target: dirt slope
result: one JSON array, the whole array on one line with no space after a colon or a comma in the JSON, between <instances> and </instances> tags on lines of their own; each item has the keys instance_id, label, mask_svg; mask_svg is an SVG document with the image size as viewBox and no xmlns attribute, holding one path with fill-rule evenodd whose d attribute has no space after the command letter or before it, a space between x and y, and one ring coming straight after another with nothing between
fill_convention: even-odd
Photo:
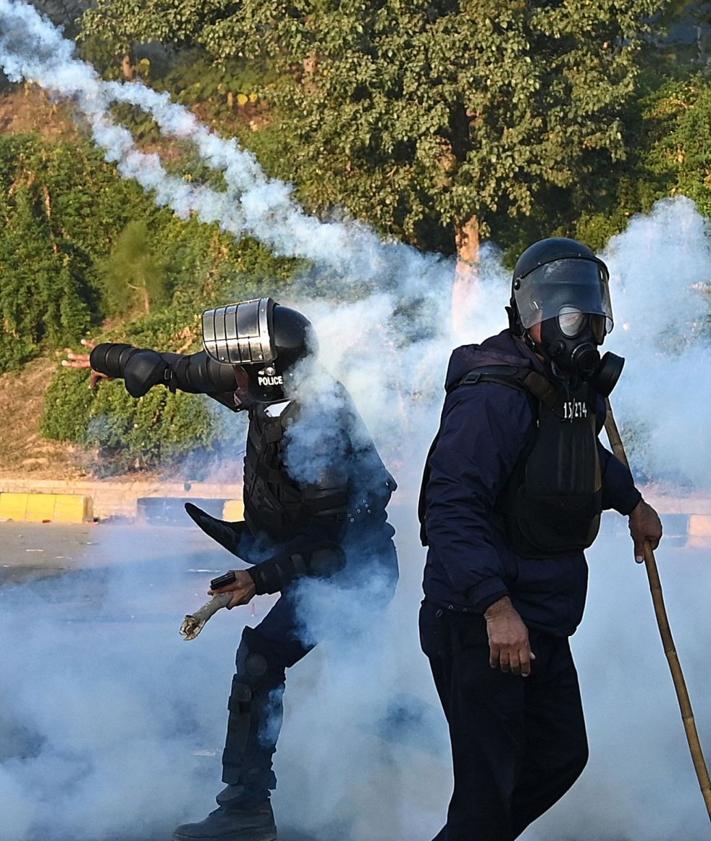
<instances>
[{"instance_id":1,"label":"dirt slope","mask_svg":"<svg viewBox=\"0 0 711 841\"><path fill-rule=\"evenodd\" d=\"M81 452L72 446L49 441L42 438L39 430L45 391L50 383L58 359L44 357L32 361L20 372L0 374L0 475L20 477L30 474L36 478L77 478L87 475L87 471L82 465L83 460Z\"/></svg>"},{"instance_id":2,"label":"dirt slope","mask_svg":"<svg viewBox=\"0 0 711 841\"><path fill-rule=\"evenodd\" d=\"M71 117L71 111L68 105L52 102L40 88L31 84L24 84L5 91L0 95L0 133L22 133L37 132L44 138L48 140L69 139L77 136L77 131Z\"/></svg>"}]
</instances>

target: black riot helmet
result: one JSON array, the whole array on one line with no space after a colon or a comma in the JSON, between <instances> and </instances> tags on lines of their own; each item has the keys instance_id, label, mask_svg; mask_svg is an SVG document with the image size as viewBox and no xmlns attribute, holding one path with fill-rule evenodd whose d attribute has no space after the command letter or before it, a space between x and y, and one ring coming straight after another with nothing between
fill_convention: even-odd
<instances>
[{"instance_id":1,"label":"black riot helmet","mask_svg":"<svg viewBox=\"0 0 711 841\"><path fill-rule=\"evenodd\" d=\"M609 273L606 265L584 244L570 238L554 237L541 240L528 247L519 258L514 269L509 313L512 330L524 338L531 347L545 357L557 374L589 381L604 397L609 394L620 376L624 360L608 352L601 360L598 349L614 325L609 290ZM533 340L530 331L533 326L541 323L541 337L539 343Z\"/></svg>"},{"instance_id":2,"label":"black riot helmet","mask_svg":"<svg viewBox=\"0 0 711 841\"><path fill-rule=\"evenodd\" d=\"M236 377L236 398L240 407L247 408L252 402L269 403L285 399L294 364L316 350L312 326L309 320L296 310L277 304L272 298L260 298L204 311L202 317L204 347L209 356L220 363L233 365Z\"/></svg>"}]
</instances>

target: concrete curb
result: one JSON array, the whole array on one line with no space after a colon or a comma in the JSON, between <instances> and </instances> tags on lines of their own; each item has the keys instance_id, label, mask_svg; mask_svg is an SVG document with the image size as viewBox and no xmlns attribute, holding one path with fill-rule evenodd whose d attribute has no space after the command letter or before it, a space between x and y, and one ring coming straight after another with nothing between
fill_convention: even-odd
<instances>
[{"instance_id":1,"label":"concrete curb","mask_svg":"<svg viewBox=\"0 0 711 841\"><path fill-rule=\"evenodd\" d=\"M192 525L192 521L185 512L184 508L185 502L190 502L214 517L225 520L234 521L243 520L244 516L242 499L198 498L194 497L152 496L137 498L136 503L137 512L136 519L142 523L153 524L173 524Z\"/></svg>"},{"instance_id":2,"label":"concrete curb","mask_svg":"<svg viewBox=\"0 0 711 841\"><path fill-rule=\"evenodd\" d=\"M78 523L107 520L119 517L149 523L191 524L184 511L184 503L190 501L217 517L230 521L243 520L242 485L234 484L165 482L155 481L81 481L0 479L0 521ZM652 492L648 498L662 516L667 540L691 546L711 546L711 500L703 497L675 498ZM617 528L626 530L626 519L615 516ZM403 504L405 500L394 500L395 504Z\"/></svg>"}]
</instances>

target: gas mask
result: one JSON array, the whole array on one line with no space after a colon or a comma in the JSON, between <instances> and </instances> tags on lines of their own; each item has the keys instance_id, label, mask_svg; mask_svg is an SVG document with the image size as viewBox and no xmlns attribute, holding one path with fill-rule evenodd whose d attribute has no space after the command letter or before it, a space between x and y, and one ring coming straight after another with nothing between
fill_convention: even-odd
<instances>
[{"instance_id":1,"label":"gas mask","mask_svg":"<svg viewBox=\"0 0 711 841\"><path fill-rule=\"evenodd\" d=\"M620 377L624 364L624 359L607 351L601 359L598 348L604 340L605 332L604 316L583 313L572 306L562 307L559 316L541 321L541 341L537 348L551 364L555 373L589 382L604 397L608 397Z\"/></svg>"},{"instance_id":2,"label":"gas mask","mask_svg":"<svg viewBox=\"0 0 711 841\"><path fill-rule=\"evenodd\" d=\"M311 324L303 315L295 310L277 304L270 298L261 298L207 310L203 314L202 319L204 347L209 356L219 363L233 365L236 380L235 401L238 408L247 408L256 403L269 404L287 399L292 366L314 349Z\"/></svg>"},{"instance_id":3,"label":"gas mask","mask_svg":"<svg viewBox=\"0 0 711 841\"><path fill-rule=\"evenodd\" d=\"M519 258L514 273L511 304L514 326L527 342L549 362L554 374L566 378L587 381L602 395L608 397L619 378L624 364L623 358L608 352L601 358L598 348L602 345L606 336L614 328L609 291L607 267L582 243L563 238L552 238L534 244ZM540 323L540 342L533 341L530 329Z\"/></svg>"}]
</instances>

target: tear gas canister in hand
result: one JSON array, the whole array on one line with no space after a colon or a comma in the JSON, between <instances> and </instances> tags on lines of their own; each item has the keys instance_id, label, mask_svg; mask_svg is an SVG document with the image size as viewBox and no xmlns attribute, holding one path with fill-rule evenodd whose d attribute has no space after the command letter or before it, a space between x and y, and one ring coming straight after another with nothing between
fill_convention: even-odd
<instances>
[{"instance_id":1,"label":"tear gas canister in hand","mask_svg":"<svg viewBox=\"0 0 711 841\"><path fill-rule=\"evenodd\" d=\"M221 593L216 595L193 614L186 615L178 633L186 640L192 640L197 637L208 620L219 610L227 606L233 593ZM229 585L235 583L237 577L235 571L231 570L224 574L211 580L209 588L213 591Z\"/></svg>"},{"instance_id":2,"label":"tear gas canister in hand","mask_svg":"<svg viewBox=\"0 0 711 841\"><path fill-rule=\"evenodd\" d=\"M194 613L186 615L184 620L179 630L180 635L186 640L192 640L197 637L208 620L219 610L227 606L232 598L232 593L223 593L215 596Z\"/></svg>"}]
</instances>

